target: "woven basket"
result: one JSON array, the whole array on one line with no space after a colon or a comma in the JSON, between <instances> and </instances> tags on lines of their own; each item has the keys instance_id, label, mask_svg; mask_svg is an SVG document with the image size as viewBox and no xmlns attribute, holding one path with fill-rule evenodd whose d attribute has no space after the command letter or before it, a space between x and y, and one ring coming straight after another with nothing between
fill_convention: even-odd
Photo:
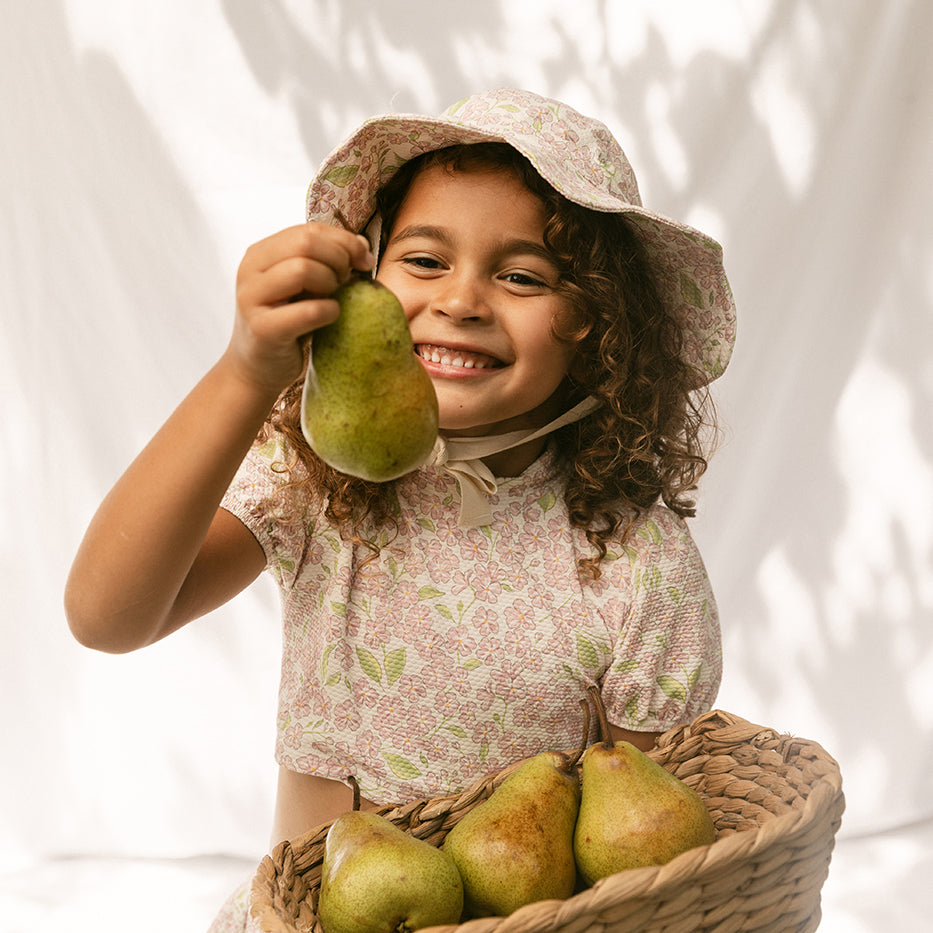
<instances>
[{"instance_id":1,"label":"woven basket","mask_svg":"<svg viewBox=\"0 0 933 933\"><path fill-rule=\"evenodd\" d=\"M844 807L839 766L818 743L777 733L722 711L711 711L690 724L664 733L650 756L698 792L709 807L718 836L714 844L689 850L663 866L628 870L606 878L568 899L541 901L521 908L509 916L478 919L455 925L430 927L431 933L529 933L533 931L617 931L623 933L685 933L689 931L798 933L815 930L820 922L820 897ZM251 885L249 930L267 933L323 933L315 913L328 823L300 838L279 844L261 863ZM377 810L408 833L437 845L466 812L485 799L520 762L482 780L458 795Z\"/></svg>"}]
</instances>

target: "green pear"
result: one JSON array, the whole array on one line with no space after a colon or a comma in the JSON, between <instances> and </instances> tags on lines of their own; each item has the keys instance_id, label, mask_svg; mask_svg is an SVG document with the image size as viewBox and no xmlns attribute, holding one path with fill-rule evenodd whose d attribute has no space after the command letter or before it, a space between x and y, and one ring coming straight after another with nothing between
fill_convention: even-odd
<instances>
[{"instance_id":1,"label":"green pear","mask_svg":"<svg viewBox=\"0 0 933 933\"><path fill-rule=\"evenodd\" d=\"M576 873L572 845L574 825L580 798L579 782L574 768L575 760L560 752L543 752L525 761L486 800L469 811L447 835L442 849L451 856L463 879L465 903L469 916L506 916L525 904L544 899L567 898L574 892Z\"/></svg>"},{"instance_id":2,"label":"green pear","mask_svg":"<svg viewBox=\"0 0 933 933\"><path fill-rule=\"evenodd\" d=\"M303 388L301 429L313 450L329 465L346 474L375 482L392 480L419 467L431 453L438 433L438 403L432 382L413 351L411 336L402 306L391 291L374 280L353 279L333 293L341 312L335 321L315 331L311 339L311 355Z\"/></svg>"},{"instance_id":3,"label":"green pear","mask_svg":"<svg viewBox=\"0 0 933 933\"><path fill-rule=\"evenodd\" d=\"M589 747L581 758L581 801L574 836L574 854L581 877L590 885L602 878L625 869L664 864L686 850L715 842L715 829L708 808L697 793L633 745L624 741L613 742L609 736L608 725L598 694L594 692L604 740Z\"/></svg>"},{"instance_id":4,"label":"green pear","mask_svg":"<svg viewBox=\"0 0 933 933\"><path fill-rule=\"evenodd\" d=\"M334 821L326 836L317 914L325 933L407 933L427 926L458 923L463 907L463 886L454 863L446 853L427 842L407 834L385 818L375 813L355 810L343 814Z\"/></svg>"}]
</instances>

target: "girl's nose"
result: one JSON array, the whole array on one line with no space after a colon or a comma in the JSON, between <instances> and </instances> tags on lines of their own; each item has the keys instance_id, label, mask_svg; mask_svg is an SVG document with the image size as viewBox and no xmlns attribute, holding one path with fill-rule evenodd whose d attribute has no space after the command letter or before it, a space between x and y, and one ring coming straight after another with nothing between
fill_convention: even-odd
<instances>
[{"instance_id":1,"label":"girl's nose","mask_svg":"<svg viewBox=\"0 0 933 933\"><path fill-rule=\"evenodd\" d=\"M471 275L460 273L454 273L445 277L441 282L430 303L431 311L442 314L459 323L478 322L488 320L491 314L487 289Z\"/></svg>"}]
</instances>

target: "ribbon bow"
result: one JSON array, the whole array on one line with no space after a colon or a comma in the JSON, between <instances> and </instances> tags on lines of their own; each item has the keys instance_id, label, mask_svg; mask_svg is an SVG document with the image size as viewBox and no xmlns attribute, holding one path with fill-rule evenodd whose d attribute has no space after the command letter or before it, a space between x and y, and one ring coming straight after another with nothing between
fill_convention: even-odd
<instances>
[{"instance_id":1,"label":"ribbon bow","mask_svg":"<svg viewBox=\"0 0 933 933\"><path fill-rule=\"evenodd\" d=\"M482 460L486 457L521 445L544 436L568 424L578 421L602 404L590 395L570 410L540 429L524 430L484 437L450 437L438 436L429 463L453 476L458 482L461 499L459 525L465 528L476 527L491 524L492 518L488 497L496 493L497 485L495 476Z\"/></svg>"}]
</instances>

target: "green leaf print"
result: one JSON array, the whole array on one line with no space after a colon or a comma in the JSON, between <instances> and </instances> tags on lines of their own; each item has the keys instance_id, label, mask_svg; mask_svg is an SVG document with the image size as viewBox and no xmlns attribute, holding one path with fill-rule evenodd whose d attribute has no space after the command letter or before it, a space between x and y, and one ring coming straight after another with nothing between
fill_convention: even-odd
<instances>
[{"instance_id":1,"label":"green leaf print","mask_svg":"<svg viewBox=\"0 0 933 933\"><path fill-rule=\"evenodd\" d=\"M553 508L557 501L555 494L549 490L548 492L537 500L538 504L541 508L542 512L547 512L552 508Z\"/></svg>"},{"instance_id":2,"label":"green leaf print","mask_svg":"<svg viewBox=\"0 0 933 933\"><path fill-rule=\"evenodd\" d=\"M383 757L390 768L398 777L405 779L410 779L421 776L422 772L411 762L407 759L401 756L390 753L383 753Z\"/></svg>"},{"instance_id":3,"label":"green leaf print","mask_svg":"<svg viewBox=\"0 0 933 933\"><path fill-rule=\"evenodd\" d=\"M360 664L367 676L375 682L381 683L381 669L379 663L372 653L366 649L358 646L356 652Z\"/></svg>"},{"instance_id":4,"label":"green leaf print","mask_svg":"<svg viewBox=\"0 0 933 933\"><path fill-rule=\"evenodd\" d=\"M637 669L639 665L637 661L632 659L617 662L619 663L613 666L613 671L625 674Z\"/></svg>"},{"instance_id":5,"label":"green leaf print","mask_svg":"<svg viewBox=\"0 0 933 933\"><path fill-rule=\"evenodd\" d=\"M695 308L703 308L703 298L702 291L694 280L682 272L680 278L680 287L682 298Z\"/></svg>"},{"instance_id":6,"label":"green leaf print","mask_svg":"<svg viewBox=\"0 0 933 933\"><path fill-rule=\"evenodd\" d=\"M329 659L329 658L335 647L335 644L328 644L323 653L321 667L322 677L326 677Z\"/></svg>"},{"instance_id":7,"label":"green leaf print","mask_svg":"<svg viewBox=\"0 0 933 933\"><path fill-rule=\"evenodd\" d=\"M333 601L331 603L331 609L334 614L342 618L346 616L347 607L345 603Z\"/></svg>"},{"instance_id":8,"label":"green leaf print","mask_svg":"<svg viewBox=\"0 0 933 933\"><path fill-rule=\"evenodd\" d=\"M625 706L625 714L630 725L635 725L638 721L638 708L637 701L634 697L630 697Z\"/></svg>"},{"instance_id":9,"label":"green leaf print","mask_svg":"<svg viewBox=\"0 0 933 933\"><path fill-rule=\"evenodd\" d=\"M404 671L406 659L406 649L402 647L387 653L385 657L385 668L388 684L392 684L396 682Z\"/></svg>"},{"instance_id":10,"label":"green leaf print","mask_svg":"<svg viewBox=\"0 0 933 933\"><path fill-rule=\"evenodd\" d=\"M657 524L654 520L648 520L644 526L647 531L651 541L656 545L661 545L663 538L661 532Z\"/></svg>"},{"instance_id":11,"label":"green leaf print","mask_svg":"<svg viewBox=\"0 0 933 933\"><path fill-rule=\"evenodd\" d=\"M443 728L460 738L466 738L467 734L463 728L458 725L451 723L447 723Z\"/></svg>"},{"instance_id":12,"label":"green leaf print","mask_svg":"<svg viewBox=\"0 0 933 933\"><path fill-rule=\"evenodd\" d=\"M418 591L418 596L420 600L425 600L434 598L443 595L441 591L431 586L423 586Z\"/></svg>"},{"instance_id":13,"label":"green leaf print","mask_svg":"<svg viewBox=\"0 0 933 933\"><path fill-rule=\"evenodd\" d=\"M699 680L702 669L702 662L688 675L688 686L692 689L695 687Z\"/></svg>"},{"instance_id":14,"label":"green leaf print","mask_svg":"<svg viewBox=\"0 0 933 933\"><path fill-rule=\"evenodd\" d=\"M586 638L578 633L576 637L578 659L583 666L587 668L598 668L599 660L597 652L593 644Z\"/></svg>"},{"instance_id":15,"label":"green leaf print","mask_svg":"<svg viewBox=\"0 0 933 933\"><path fill-rule=\"evenodd\" d=\"M482 662L478 659L474 658L467 659L462 665L463 668L469 671L476 669L477 667L481 666Z\"/></svg>"},{"instance_id":16,"label":"green leaf print","mask_svg":"<svg viewBox=\"0 0 933 933\"><path fill-rule=\"evenodd\" d=\"M325 179L329 181L338 187L346 187L355 177L359 170L359 165L348 165L334 168L325 175Z\"/></svg>"},{"instance_id":17,"label":"green leaf print","mask_svg":"<svg viewBox=\"0 0 933 933\"><path fill-rule=\"evenodd\" d=\"M682 701L686 701L686 689L682 683L669 675L662 675L657 678L657 682L667 696Z\"/></svg>"}]
</instances>

